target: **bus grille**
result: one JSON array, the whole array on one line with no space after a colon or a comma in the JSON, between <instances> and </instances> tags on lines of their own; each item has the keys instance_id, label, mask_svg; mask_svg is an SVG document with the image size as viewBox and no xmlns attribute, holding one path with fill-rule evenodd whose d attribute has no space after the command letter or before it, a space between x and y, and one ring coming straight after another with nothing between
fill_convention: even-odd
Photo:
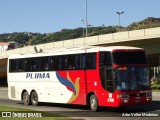
<instances>
[{"instance_id":1,"label":"bus grille","mask_svg":"<svg viewBox=\"0 0 160 120\"><path fill-rule=\"evenodd\" d=\"M16 97L15 94L15 86L11 86L11 98L15 98Z\"/></svg>"},{"instance_id":2,"label":"bus grille","mask_svg":"<svg viewBox=\"0 0 160 120\"><path fill-rule=\"evenodd\" d=\"M140 93L136 94L130 94L130 97L144 97L145 95L145 93Z\"/></svg>"}]
</instances>

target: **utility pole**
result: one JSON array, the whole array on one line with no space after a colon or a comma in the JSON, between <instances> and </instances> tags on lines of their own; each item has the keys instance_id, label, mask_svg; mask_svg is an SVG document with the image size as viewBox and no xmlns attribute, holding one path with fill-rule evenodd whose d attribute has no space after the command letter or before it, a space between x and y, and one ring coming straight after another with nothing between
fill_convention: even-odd
<instances>
[{"instance_id":1,"label":"utility pole","mask_svg":"<svg viewBox=\"0 0 160 120\"><path fill-rule=\"evenodd\" d=\"M86 38L88 35L88 17L87 19L88 15L88 9L87 11L88 7L87 4L88 6L87 0L86 0L85 7L85 15L86 21L85 19L86 23Z\"/></svg>"}]
</instances>

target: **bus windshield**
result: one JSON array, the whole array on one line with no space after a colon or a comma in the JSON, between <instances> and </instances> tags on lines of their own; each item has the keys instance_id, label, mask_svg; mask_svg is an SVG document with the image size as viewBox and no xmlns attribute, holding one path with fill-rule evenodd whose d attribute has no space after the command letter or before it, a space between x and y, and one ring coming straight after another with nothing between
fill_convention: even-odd
<instances>
[{"instance_id":1,"label":"bus windshield","mask_svg":"<svg viewBox=\"0 0 160 120\"><path fill-rule=\"evenodd\" d=\"M117 52L113 52L113 63L118 64L147 64L147 58L146 60L145 52L143 51L119 51Z\"/></svg>"},{"instance_id":2,"label":"bus windshield","mask_svg":"<svg viewBox=\"0 0 160 120\"><path fill-rule=\"evenodd\" d=\"M123 68L117 68L116 71L117 71L116 74L117 72L116 79L116 86L117 90L140 90L149 89L150 87L149 80L149 76L148 72L149 72L147 67L125 67Z\"/></svg>"}]
</instances>

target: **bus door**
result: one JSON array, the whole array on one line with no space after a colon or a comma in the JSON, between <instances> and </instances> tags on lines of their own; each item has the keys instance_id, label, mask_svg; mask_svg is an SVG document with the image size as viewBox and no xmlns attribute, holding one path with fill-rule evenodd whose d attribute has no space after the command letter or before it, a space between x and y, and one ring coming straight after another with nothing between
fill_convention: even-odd
<instances>
[{"instance_id":1,"label":"bus door","mask_svg":"<svg viewBox=\"0 0 160 120\"><path fill-rule=\"evenodd\" d=\"M100 75L101 83L104 89L108 91L109 92L113 93L115 89L113 88L115 88L114 84L114 80L115 72L112 67L111 53L109 52L101 52L100 55Z\"/></svg>"}]
</instances>

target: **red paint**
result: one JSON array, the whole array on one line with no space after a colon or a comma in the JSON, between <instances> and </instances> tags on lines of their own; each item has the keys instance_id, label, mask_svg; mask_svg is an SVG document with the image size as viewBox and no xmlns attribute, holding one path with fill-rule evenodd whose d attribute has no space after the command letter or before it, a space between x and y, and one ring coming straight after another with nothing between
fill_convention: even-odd
<instances>
[{"instance_id":1,"label":"red paint","mask_svg":"<svg viewBox=\"0 0 160 120\"><path fill-rule=\"evenodd\" d=\"M151 102L146 100L146 96L141 96L139 102L134 102L136 101L136 97L129 97L128 99L128 103L122 103L122 98L118 98L117 95L124 93L131 95L135 95L140 94L140 90L134 91L115 91L112 93L112 97L114 100L114 102L111 102L107 101L109 97L109 92L103 88L101 82L100 78L99 65L99 52L97 52L96 57L96 69L86 70L71 70L59 71L59 74L64 77L67 78L67 71L69 74L71 79L75 84L75 80L79 77L80 78L79 85L79 93L77 99L76 99L70 104L81 104L85 105L87 100L87 95L91 92L95 93L97 97L98 101L98 105L101 106L119 107L122 106L128 106L142 104L147 104ZM139 65L139 64L130 65L126 64L122 65L117 64L113 64L112 66L113 68L120 67L137 66L148 66L147 64L143 64ZM115 53L115 51L118 52L127 51L125 50L113 50ZM139 52L145 52L142 50L133 50ZM70 90L69 87L68 89Z\"/></svg>"}]
</instances>

